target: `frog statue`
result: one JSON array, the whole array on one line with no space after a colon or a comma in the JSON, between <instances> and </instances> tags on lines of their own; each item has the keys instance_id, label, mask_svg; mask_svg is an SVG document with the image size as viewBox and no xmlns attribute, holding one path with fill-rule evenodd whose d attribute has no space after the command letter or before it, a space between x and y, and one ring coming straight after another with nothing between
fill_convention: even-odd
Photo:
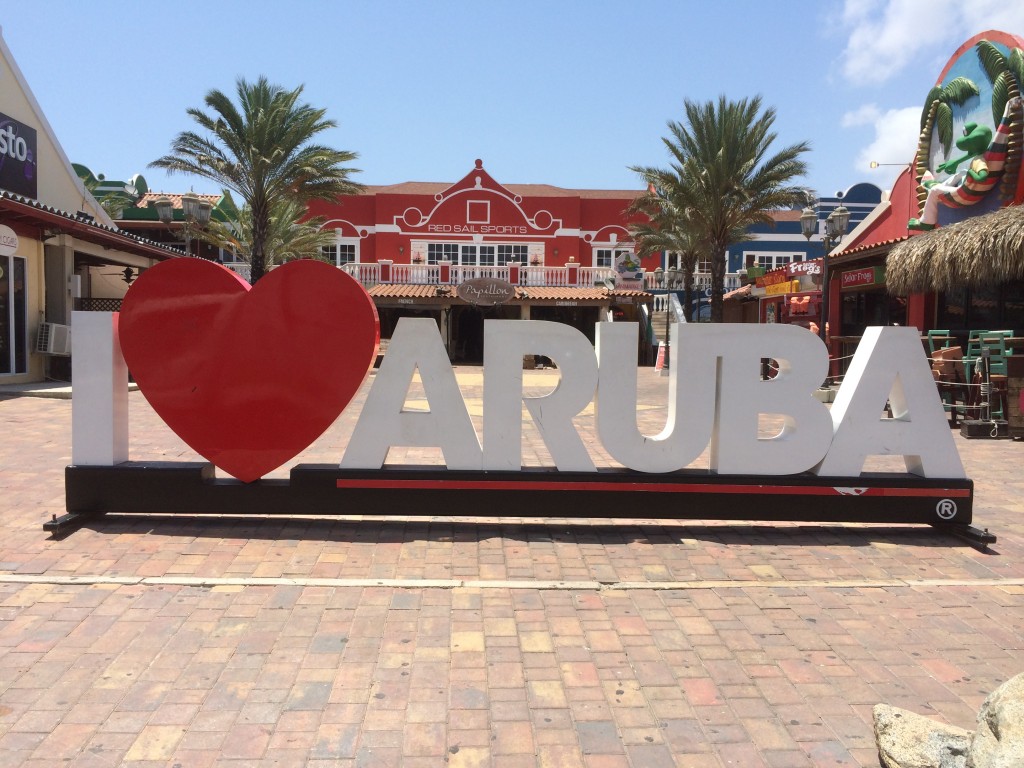
<instances>
[{"instance_id":1,"label":"frog statue","mask_svg":"<svg viewBox=\"0 0 1024 768\"><path fill-rule=\"evenodd\" d=\"M980 201L1000 180L1003 174L1012 111L1020 105L1020 98L1015 98L1008 102L1002 119L994 136L991 128L972 122L965 123L964 134L955 143L956 147L964 153L937 166L939 172L954 174L945 180L937 181L927 171L921 183L928 191L921 218L911 218L908 223L908 229L922 231L934 229L938 222L938 204L954 208L970 206ZM957 170L963 163L968 163L963 170Z\"/></svg>"}]
</instances>

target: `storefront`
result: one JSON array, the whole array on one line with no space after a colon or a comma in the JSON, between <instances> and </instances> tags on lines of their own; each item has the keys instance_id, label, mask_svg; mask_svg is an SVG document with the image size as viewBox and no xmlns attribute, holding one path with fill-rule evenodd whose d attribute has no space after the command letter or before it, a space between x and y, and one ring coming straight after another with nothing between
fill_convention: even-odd
<instances>
[{"instance_id":1,"label":"storefront","mask_svg":"<svg viewBox=\"0 0 1024 768\"><path fill-rule=\"evenodd\" d=\"M756 278L751 294L760 299L760 322L798 325L817 333L820 321L821 305L820 281L821 277L821 260L792 262Z\"/></svg>"},{"instance_id":2,"label":"storefront","mask_svg":"<svg viewBox=\"0 0 1024 768\"><path fill-rule=\"evenodd\" d=\"M127 288L126 269L133 276L159 260L179 255L176 251L120 231L80 181L45 118L4 41L0 37L0 384L32 382L48 378L69 378L70 332L71 313L77 303L91 296L94 284L111 282L109 293L120 297Z\"/></svg>"},{"instance_id":3,"label":"storefront","mask_svg":"<svg viewBox=\"0 0 1024 768\"><path fill-rule=\"evenodd\" d=\"M571 190L544 184L500 184L485 170L480 159L469 173L456 183L410 182L385 186L368 186L364 193L311 204L311 214L325 218L324 227L336 231L336 243L327 253L340 265L450 265L458 271L482 271L515 263L525 267L562 267L575 262L583 271L611 270L623 275L653 270L660 262L656 255L643 260L635 258L626 209L642 190Z\"/></svg>"},{"instance_id":4,"label":"storefront","mask_svg":"<svg viewBox=\"0 0 1024 768\"><path fill-rule=\"evenodd\" d=\"M7 253L0 246L0 375L24 374L28 373L28 298L26 292L27 263L25 258ZM0 231L0 242L10 242L10 235L3 231L14 232L7 227L2 227Z\"/></svg>"},{"instance_id":5,"label":"storefront","mask_svg":"<svg viewBox=\"0 0 1024 768\"><path fill-rule=\"evenodd\" d=\"M644 290L659 263L659 255L638 259L630 235L627 207L642 192L619 190L574 190L539 184L500 184L476 161L471 171L455 184L415 182L366 188L365 193L312 204L309 212L326 220L324 227L335 231L335 242L323 254L361 282L377 305L383 339L388 339L399 318L431 316L437 321L453 362L479 362L482 358L482 332L484 318L549 320L573 325L593 340L595 323L602 320L629 320L641 323L641 346L652 341L649 308L653 297ZM502 305L480 307L460 296L459 286L481 278L505 283L511 293Z\"/></svg>"},{"instance_id":6,"label":"storefront","mask_svg":"<svg viewBox=\"0 0 1024 768\"><path fill-rule=\"evenodd\" d=\"M1007 97L1024 86L1008 61L1024 54L1024 37L990 30L975 36L958 48L941 73L922 113L924 128L915 156L908 147L908 166L897 179L890 194L831 257L831 316L839 322L841 337L857 338L868 324L911 324L922 331L946 329L955 340L965 342L972 329L1005 329L1024 333L1024 271L1015 266L1024 261L1014 238L1006 236L1015 218L1011 210L1024 203L1024 176L1021 172L1024 143L1024 110L1019 100ZM973 87L973 95L958 104L948 98L948 86L956 79ZM980 64L983 58L991 62L988 70Z\"/></svg>"}]
</instances>

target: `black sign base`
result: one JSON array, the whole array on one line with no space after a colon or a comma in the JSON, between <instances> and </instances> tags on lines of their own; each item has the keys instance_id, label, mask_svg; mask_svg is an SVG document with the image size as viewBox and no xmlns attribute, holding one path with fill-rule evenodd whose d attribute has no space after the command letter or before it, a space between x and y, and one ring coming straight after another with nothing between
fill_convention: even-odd
<instances>
[{"instance_id":1,"label":"black sign base","mask_svg":"<svg viewBox=\"0 0 1024 768\"><path fill-rule=\"evenodd\" d=\"M836 523L928 524L972 536L973 481L964 479L926 479L911 474L879 473L850 478L824 478L809 474L794 476L722 476L694 469L660 475L608 468L595 473L565 472L544 468L507 472L449 470L439 467L389 467L379 470L346 470L333 465L298 465L287 480L270 479L247 484L230 479L217 479L212 464L175 462L157 463L128 462L114 466L70 466L66 468L67 515L46 522L43 529L54 532L80 527L87 518L108 513L176 515L290 516L353 515L454 516L785 521ZM977 532L987 543L995 540L994 535Z\"/></svg>"},{"instance_id":2,"label":"black sign base","mask_svg":"<svg viewBox=\"0 0 1024 768\"><path fill-rule=\"evenodd\" d=\"M1008 422L1004 420L965 420L961 422L960 433L962 437L973 439L981 438L984 439L1007 439L1010 437L1009 433Z\"/></svg>"}]
</instances>

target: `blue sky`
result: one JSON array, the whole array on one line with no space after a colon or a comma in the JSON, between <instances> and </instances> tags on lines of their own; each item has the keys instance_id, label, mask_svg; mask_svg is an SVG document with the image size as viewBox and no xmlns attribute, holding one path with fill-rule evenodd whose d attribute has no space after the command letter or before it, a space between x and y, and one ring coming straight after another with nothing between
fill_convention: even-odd
<instances>
[{"instance_id":1,"label":"blue sky","mask_svg":"<svg viewBox=\"0 0 1024 768\"><path fill-rule=\"evenodd\" d=\"M500 183L542 183L571 188L634 189L640 185L628 166L668 164L661 140L669 120L683 120L683 101L760 96L777 110L778 144L810 141L808 185L827 196L863 180L887 187L898 168L869 169L868 162L901 163L912 160L923 98L956 48L971 35L991 28L1024 35L1024 4L1018 0L827 0L823 2L740 0L712 3L685 0L461 2L264 2L99 2L90 5L52 0L4 0L0 13L3 37L70 159L118 180L142 173L154 191L219 192L210 182L146 168L167 151L174 134L194 127L186 114L212 87L233 93L236 78L262 76L289 88L304 84L306 102L326 108L339 127L324 136L326 144L359 153L357 181L373 185L408 181L457 181L480 159Z\"/></svg>"}]
</instances>

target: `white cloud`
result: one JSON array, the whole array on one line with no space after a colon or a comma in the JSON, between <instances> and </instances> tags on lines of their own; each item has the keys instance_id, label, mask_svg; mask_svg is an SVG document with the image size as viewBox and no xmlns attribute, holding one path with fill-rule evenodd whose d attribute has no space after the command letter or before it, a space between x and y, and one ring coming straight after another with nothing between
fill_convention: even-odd
<instances>
[{"instance_id":1,"label":"white cloud","mask_svg":"<svg viewBox=\"0 0 1024 768\"><path fill-rule=\"evenodd\" d=\"M845 0L842 25L848 32L848 41L842 56L843 74L851 81L867 85L883 83L898 74L909 62L933 55L938 51L950 51L973 35L991 29L1015 32L1024 29L1024 3L1016 0L889 0Z\"/></svg>"},{"instance_id":2,"label":"white cloud","mask_svg":"<svg viewBox=\"0 0 1024 768\"><path fill-rule=\"evenodd\" d=\"M847 112L841 117L841 125L845 128L872 124L876 122L880 116L880 112L877 106L873 103L863 105L855 110Z\"/></svg>"},{"instance_id":3,"label":"white cloud","mask_svg":"<svg viewBox=\"0 0 1024 768\"><path fill-rule=\"evenodd\" d=\"M874 139L859 151L853 167L860 174L867 174L867 179L877 183L881 186L889 186L901 169L888 164L909 164L913 162L919 136L921 111L920 107L908 107L888 110L883 113L875 109L875 116L872 121L874 130ZM885 165L875 169L870 169L871 160ZM867 108L862 108L857 112L867 112ZM875 105L867 105L873 109Z\"/></svg>"}]
</instances>

